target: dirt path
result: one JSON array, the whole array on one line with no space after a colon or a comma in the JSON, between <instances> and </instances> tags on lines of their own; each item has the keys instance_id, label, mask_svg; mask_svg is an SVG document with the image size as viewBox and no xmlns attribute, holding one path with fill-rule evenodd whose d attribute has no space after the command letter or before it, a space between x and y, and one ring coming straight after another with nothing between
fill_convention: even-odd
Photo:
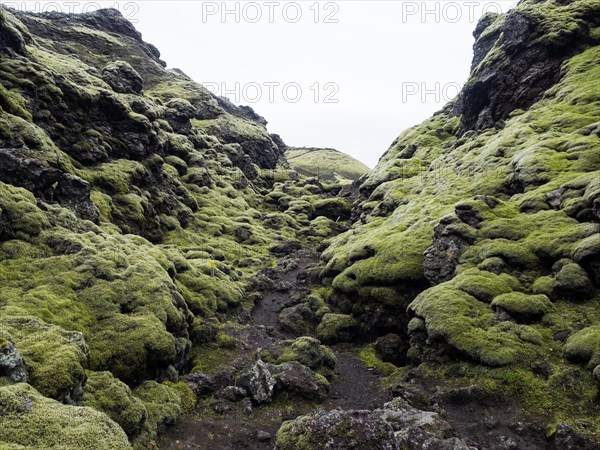
<instances>
[{"instance_id":1,"label":"dirt path","mask_svg":"<svg viewBox=\"0 0 600 450\"><path fill-rule=\"evenodd\" d=\"M213 450L246 449L273 449L275 435L282 422L319 408L329 410L337 408L350 409L367 409L379 407L391 397L380 385L378 376L353 355L351 345L332 346L337 358L336 370L338 377L332 385L329 397L321 404L297 398L288 398L283 394L277 396L271 404L255 407L246 402L238 402L228 410L218 414L214 409L214 399L201 401L195 414L184 418L176 425L168 430L161 440L160 449L200 449ZM272 274L274 287L265 293L262 300L254 309L251 323L240 331L238 337L244 349L231 350L230 354L233 366L241 367L250 365L257 348L269 348L282 340L297 337L278 328L278 315L280 310L294 300L307 295L312 287L306 270L318 262L318 255L302 250L294 258L295 267Z\"/></svg>"}]
</instances>

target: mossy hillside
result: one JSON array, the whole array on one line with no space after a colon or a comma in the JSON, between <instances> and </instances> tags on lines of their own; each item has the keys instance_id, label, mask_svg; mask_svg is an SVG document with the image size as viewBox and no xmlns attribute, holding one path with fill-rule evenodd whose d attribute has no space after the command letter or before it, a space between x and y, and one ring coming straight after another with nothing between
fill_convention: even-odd
<instances>
[{"instance_id":1,"label":"mossy hillside","mask_svg":"<svg viewBox=\"0 0 600 450\"><path fill-rule=\"evenodd\" d=\"M43 339L36 343L26 327L8 336L23 355L31 383L45 395L67 402L84 403L112 417L138 447L144 445L166 426L193 409L193 395L176 379L185 369L199 365L204 351L232 344L217 332L233 310L253 308L252 279L260 269L275 266L275 257L271 250L289 241L318 242L302 231L310 216L298 218L289 214L291 199L297 199L309 213L317 207L350 210L348 205L331 198L340 187L333 182L322 188L303 180L282 159L260 116L215 97L180 72L164 70L156 54L117 13L106 11L82 16L46 18L21 13L9 19L36 39L24 39L23 52L0 59L0 142L4 148L15 148L16 162L29 161L43 169L40 177L22 163L14 174L0 171L0 303L2 324L22 320L34 323ZM82 201L100 213L88 221L80 214ZM285 197L290 201L273 204L265 199ZM135 91L141 75L144 91ZM79 184L60 185L63 181L75 179ZM340 225L327 226L331 233ZM199 370L208 371L207 361ZM217 360L214 370L225 363Z\"/></svg>"},{"instance_id":2,"label":"mossy hillside","mask_svg":"<svg viewBox=\"0 0 600 450\"><path fill-rule=\"evenodd\" d=\"M310 177L315 177L321 181L329 180L344 181L348 182L356 180L367 173L370 169L366 165L346 154L333 149L292 148L288 147L285 153L286 158L293 168L303 175Z\"/></svg>"},{"instance_id":3,"label":"mossy hillside","mask_svg":"<svg viewBox=\"0 0 600 450\"><path fill-rule=\"evenodd\" d=\"M599 166L596 135L589 131L598 120L594 85L589 82L597 69L592 63L598 55L599 47L593 47L573 58L564 66L560 82L526 113L516 114L500 129L483 131L469 137L453 137L458 121L442 112L423 124L402 134L360 188L365 196L358 210L363 219L353 229L332 240L332 245L322 254L326 264L325 276L333 278L333 287L342 295L360 298L366 286L407 285L423 278L422 253L431 243L434 227L442 217L452 212L452 205L479 195L492 195L507 203L509 213L489 220L472 232L495 239L469 251L478 258L499 256L521 265L523 269L534 267L530 277L540 276L543 268L561 257L572 257L576 247L597 233L597 225L590 213L594 201L590 194ZM581 200L578 210L565 209L562 203L555 211L548 202L546 195L555 189ZM570 118L568 128L561 125L560 117ZM542 228L535 233L525 229L534 225ZM403 305L402 294L395 294L396 302ZM525 240L527 247L509 242ZM420 161L417 165L407 166L411 161ZM525 151L528 158L520 157ZM376 302L382 298L370 298Z\"/></svg>"}]
</instances>

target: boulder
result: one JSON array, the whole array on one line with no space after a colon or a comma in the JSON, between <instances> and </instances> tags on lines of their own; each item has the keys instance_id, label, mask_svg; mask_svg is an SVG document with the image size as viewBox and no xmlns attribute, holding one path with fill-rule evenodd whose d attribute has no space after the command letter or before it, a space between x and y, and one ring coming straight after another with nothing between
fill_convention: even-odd
<instances>
[{"instance_id":1,"label":"boulder","mask_svg":"<svg viewBox=\"0 0 600 450\"><path fill-rule=\"evenodd\" d=\"M270 403L272 399L276 382L276 381L272 373L272 366L259 359L253 366L245 371L240 378L239 383L240 386L246 389L252 400L255 404Z\"/></svg>"},{"instance_id":2,"label":"boulder","mask_svg":"<svg viewBox=\"0 0 600 450\"><path fill-rule=\"evenodd\" d=\"M325 343L346 342L350 341L355 337L358 327L358 322L351 316L344 314L339 314L329 313L324 315L320 323L317 328L317 337Z\"/></svg>"},{"instance_id":3,"label":"boulder","mask_svg":"<svg viewBox=\"0 0 600 450\"><path fill-rule=\"evenodd\" d=\"M335 410L328 412L320 410L307 415L301 416L291 421L284 422L277 433L275 449L280 450L344 450L351 448L358 450L396 450L400 448L396 440L392 427L375 412L363 410Z\"/></svg>"},{"instance_id":4,"label":"boulder","mask_svg":"<svg viewBox=\"0 0 600 450\"><path fill-rule=\"evenodd\" d=\"M299 334L307 334L312 331L318 322L315 314L310 307L309 303L300 303L300 304L286 308L285 308L280 312L278 320L280 325L284 330L293 332Z\"/></svg>"},{"instance_id":5,"label":"boulder","mask_svg":"<svg viewBox=\"0 0 600 450\"><path fill-rule=\"evenodd\" d=\"M273 371L276 382L276 389L284 391L288 393L295 394L310 400L324 400L327 396L330 387L328 382L322 375L315 373L307 367L295 361L294 361L275 367Z\"/></svg>"}]
</instances>

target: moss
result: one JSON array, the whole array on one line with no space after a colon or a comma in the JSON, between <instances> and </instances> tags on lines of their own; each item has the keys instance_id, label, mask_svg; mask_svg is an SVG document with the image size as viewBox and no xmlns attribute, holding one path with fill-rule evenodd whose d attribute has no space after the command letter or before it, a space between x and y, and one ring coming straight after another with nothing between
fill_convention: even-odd
<instances>
[{"instance_id":1,"label":"moss","mask_svg":"<svg viewBox=\"0 0 600 450\"><path fill-rule=\"evenodd\" d=\"M123 450L131 448L126 435L121 428L104 414L88 407L65 406L60 403L42 396L37 391L27 384L18 384L0 388L0 446L18 448L77 448L85 450L100 449L107 449Z\"/></svg>"},{"instance_id":2,"label":"moss","mask_svg":"<svg viewBox=\"0 0 600 450\"><path fill-rule=\"evenodd\" d=\"M126 433L131 440L142 431L148 416L147 410L142 401L134 397L129 387L118 379L114 378L110 372L88 372L88 377L84 392L82 405L93 408L106 414L119 425Z\"/></svg>"},{"instance_id":3,"label":"moss","mask_svg":"<svg viewBox=\"0 0 600 450\"><path fill-rule=\"evenodd\" d=\"M377 355L374 345L368 345L359 350L358 356L363 363L370 369L375 369L386 377L390 377L398 372L397 368L394 364L387 362L382 361Z\"/></svg>"},{"instance_id":4,"label":"moss","mask_svg":"<svg viewBox=\"0 0 600 450\"><path fill-rule=\"evenodd\" d=\"M133 384L151 376L153 367L166 367L175 362L177 353L175 337L167 332L163 323L153 315L143 314L132 316L117 314L111 318L98 322L94 331L94 343L90 349L91 359L90 367L95 370L110 370L115 376L128 383Z\"/></svg>"},{"instance_id":5,"label":"moss","mask_svg":"<svg viewBox=\"0 0 600 450\"><path fill-rule=\"evenodd\" d=\"M512 315L523 318L539 317L547 313L552 308L552 304L547 296L540 294L536 295L532 295L516 292L512 292L510 293L502 294L494 298L492 302L492 307L501 308L507 311Z\"/></svg>"},{"instance_id":6,"label":"moss","mask_svg":"<svg viewBox=\"0 0 600 450\"><path fill-rule=\"evenodd\" d=\"M217 345L222 348L229 348L229 349L237 347L238 341L233 337L223 332L219 332L216 336L215 340Z\"/></svg>"},{"instance_id":7,"label":"moss","mask_svg":"<svg viewBox=\"0 0 600 450\"><path fill-rule=\"evenodd\" d=\"M317 216L324 216L335 221L349 219L352 205L345 200L340 198L335 198L333 199L325 199L319 200L314 203L314 214Z\"/></svg>"},{"instance_id":8,"label":"moss","mask_svg":"<svg viewBox=\"0 0 600 450\"><path fill-rule=\"evenodd\" d=\"M154 381L145 381L133 391L134 395L141 400L144 404L148 413L147 425L144 434L138 439L142 441L155 438L157 431L164 431L165 427L169 425L173 425L178 419L182 412L182 400L179 394L180 389L164 384L160 384Z\"/></svg>"},{"instance_id":9,"label":"moss","mask_svg":"<svg viewBox=\"0 0 600 450\"><path fill-rule=\"evenodd\" d=\"M182 381L175 383L166 381L164 384L176 391L181 400L182 414L190 414L194 411L197 401L196 395L186 383Z\"/></svg>"},{"instance_id":10,"label":"moss","mask_svg":"<svg viewBox=\"0 0 600 450\"><path fill-rule=\"evenodd\" d=\"M564 265L558 272L555 277L556 281L556 287L562 295L571 297L577 300L581 300L589 298L593 296L594 288L590 280L586 271L579 265L575 263L570 263Z\"/></svg>"},{"instance_id":11,"label":"moss","mask_svg":"<svg viewBox=\"0 0 600 450\"><path fill-rule=\"evenodd\" d=\"M518 290L522 287L517 279L507 274L503 274L497 275L490 272L473 269L468 269L456 277L453 282L454 287L484 302L489 303L498 295L508 293L515 290Z\"/></svg>"},{"instance_id":12,"label":"moss","mask_svg":"<svg viewBox=\"0 0 600 450\"><path fill-rule=\"evenodd\" d=\"M589 367L593 369L600 364L600 325L594 325L583 329L571 336L567 341L564 348L565 352L565 357L575 362L582 362L587 363Z\"/></svg>"},{"instance_id":13,"label":"moss","mask_svg":"<svg viewBox=\"0 0 600 450\"><path fill-rule=\"evenodd\" d=\"M20 117L30 122L32 121L32 115L27 109L26 100L17 92L8 90L0 83L0 108L5 111L9 113Z\"/></svg>"},{"instance_id":14,"label":"moss","mask_svg":"<svg viewBox=\"0 0 600 450\"><path fill-rule=\"evenodd\" d=\"M0 220L2 224L0 231L0 237L5 239L10 238L16 238L27 240L37 236L49 225L48 219L41 210L37 207L35 198L31 193L24 189L16 187L0 182Z\"/></svg>"},{"instance_id":15,"label":"moss","mask_svg":"<svg viewBox=\"0 0 600 450\"><path fill-rule=\"evenodd\" d=\"M29 374L29 380L36 389L45 396L64 401L77 401L80 394L80 390L86 378L84 369L87 365L88 348L81 334L76 332L69 332L57 326L50 325L30 317L17 317L5 318L8 312L5 308L1 313L0 326L9 332L17 348L22 355Z\"/></svg>"},{"instance_id":16,"label":"moss","mask_svg":"<svg viewBox=\"0 0 600 450\"><path fill-rule=\"evenodd\" d=\"M320 340L306 336L295 339L290 345L287 345L277 359L276 363L280 364L285 362L296 361L324 376L329 380L333 379L334 374L333 370L335 367L337 359L332 351L326 346L321 344Z\"/></svg>"},{"instance_id":17,"label":"moss","mask_svg":"<svg viewBox=\"0 0 600 450\"><path fill-rule=\"evenodd\" d=\"M433 344L437 339L446 343L471 359L492 367L521 363L528 361L535 357L539 350L524 342L514 328L507 328L502 324L490 326L493 321L493 314L488 305L465 293L443 284L429 289L418 296L408 308L419 317L424 319L428 336ZM503 294L510 296L521 294L515 293Z\"/></svg>"},{"instance_id":18,"label":"moss","mask_svg":"<svg viewBox=\"0 0 600 450\"><path fill-rule=\"evenodd\" d=\"M316 332L319 339L326 343L331 343L348 341L352 339L357 331L358 323L351 315L329 313L323 316L317 328Z\"/></svg>"},{"instance_id":19,"label":"moss","mask_svg":"<svg viewBox=\"0 0 600 450\"><path fill-rule=\"evenodd\" d=\"M350 156L332 149L316 149L294 148L287 148L285 155L288 161L293 168L303 175L312 177L316 177L320 180L331 180L342 181L345 179L352 181L357 179L368 172L369 168L360 162Z\"/></svg>"}]
</instances>

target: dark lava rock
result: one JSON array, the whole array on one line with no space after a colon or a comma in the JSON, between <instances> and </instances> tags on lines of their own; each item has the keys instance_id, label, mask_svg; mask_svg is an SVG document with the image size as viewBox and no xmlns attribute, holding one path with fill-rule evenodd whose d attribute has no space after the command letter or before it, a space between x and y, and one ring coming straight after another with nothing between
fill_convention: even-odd
<instances>
[{"instance_id":1,"label":"dark lava rock","mask_svg":"<svg viewBox=\"0 0 600 450\"><path fill-rule=\"evenodd\" d=\"M0 339L0 376L5 376L14 382L28 382L28 376L22 355L17 350L12 342L6 341Z\"/></svg>"},{"instance_id":2,"label":"dark lava rock","mask_svg":"<svg viewBox=\"0 0 600 450\"><path fill-rule=\"evenodd\" d=\"M272 438L271 434L265 431L260 430L258 431L257 431L255 435L256 439L260 442L269 442Z\"/></svg>"},{"instance_id":3,"label":"dark lava rock","mask_svg":"<svg viewBox=\"0 0 600 450\"><path fill-rule=\"evenodd\" d=\"M284 422L277 434L275 448L279 450L300 450L309 449L345 450L351 448L359 450L395 450L399 449L392 427L375 412L363 410L352 410L348 411L336 410L328 412L320 410L307 415L298 417L292 421Z\"/></svg>"},{"instance_id":4,"label":"dark lava rock","mask_svg":"<svg viewBox=\"0 0 600 450\"><path fill-rule=\"evenodd\" d=\"M99 215L98 211L90 198L91 187L89 183L78 177L50 166L48 162L38 159L33 153L23 149L5 148L0 148L0 180L6 183L25 188L44 200L50 202L57 202L78 214L81 218L90 220L98 223Z\"/></svg>"},{"instance_id":5,"label":"dark lava rock","mask_svg":"<svg viewBox=\"0 0 600 450\"><path fill-rule=\"evenodd\" d=\"M396 365L401 366L406 363L406 353L409 347L408 342L402 339L399 335L391 333L377 339L375 346L377 356L384 362L390 362Z\"/></svg>"},{"instance_id":6,"label":"dark lava rock","mask_svg":"<svg viewBox=\"0 0 600 450\"><path fill-rule=\"evenodd\" d=\"M435 228L432 245L424 252L424 275L429 282L435 285L451 279L453 276L460 257L468 245L472 242L469 237L457 232L452 222L442 220ZM461 219L469 220L465 215Z\"/></svg>"},{"instance_id":7,"label":"dark lava rock","mask_svg":"<svg viewBox=\"0 0 600 450\"><path fill-rule=\"evenodd\" d=\"M277 256L288 256L301 249L302 245L299 241L287 241L275 245L270 248L270 252Z\"/></svg>"},{"instance_id":8,"label":"dark lava rock","mask_svg":"<svg viewBox=\"0 0 600 450\"><path fill-rule=\"evenodd\" d=\"M240 400L248 395L246 390L244 388L237 386L228 386L216 392L217 397L226 400L234 402Z\"/></svg>"},{"instance_id":9,"label":"dark lava rock","mask_svg":"<svg viewBox=\"0 0 600 450\"><path fill-rule=\"evenodd\" d=\"M291 331L300 334L307 334L315 327L318 322L317 316L310 307L309 303L303 303L286 308L281 311L278 318L280 326L285 330Z\"/></svg>"},{"instance_id":10,"label":"dark lava rock","mask_svg":"<svg viewBox=\"0 0 600 450\"><path fill-rule=\"evenodd\" d=\"M128 63L124 61L115 61L106 65L102 70L102 79L116 92L130 94L138 94L142 92L143 84L143 80L139 73Z\"/></svg>"},{"instance_id":11,"label":"dark lava rock","mask_svg":"<svg viewBox=\"0 0 600 450\"><path fill-rule=\"evenodd\" d=\"M541 18L519 11L513 10L507 14L504 24L491 31L491 27L496 25L496 20L502 20L500 16L489 14L483 16L475 31L474 55L470 80L459 95L453 109L454 114L461 117L461 131L465 131L492 127L499 121L506 119L513 110L528 107L540 98L544 92L558 81L560 76L560 67L564 61L583 50L590 42L589 33L593 23L597 23L600 19L592 8L587 11L583 10L580 14L582 21L575 29L561 31L560 36L549 37L543 34L545 30L540 23ZM504 50L494 64L480 65L494 47ZM589 26L583 26L587 22Z\"/></svg>"},{"instance_id":12,"label":"dark lava rock","mask_svg":"<svg viewBox=\"0 0 600 450\"><path fill-rule=\"evenodd\" d=\"M186 376L185 381L188 386L189 386L196 396L206 396L218 390L234 384L235 380L232 372L226 371L222 371L212 375L207 375L199 373L191 373Z\"/></svg>"},{"instance_id":13,"label":"dark lava rock","mask_svg":"<svg viewBox=\"0 0 600 450\"><path fill-rule=\"evenodd\" d=\"M317 376L311 369L295 361L288 363L275 367L273 371L276 381L276 389L286 391L284 392L295 394L310 400L325 400L329 391L329 383L322 377Z\"/></svg>"},{"instance_id":14,"label":"dark lava rock","mask_svg":"<svg viewBox=\"0 0 600 450\"><path fill-rule=\"evenodd\" d=\"M271 402L276 381L272 373L272 366L259 359L254 365L243 373L239 381L239 385L246 389L252 400L256 404L267 403Z\"/></svg>"},{"instance_id":15,"label":"dark lava rock","mask_svg":"<svg viewBox=\"0 0 600 450\"><path fill-rule=\"evenodd\" d=\"M588 438L575 430L568 424L562 422L557 425L556 432L554 436L555 449L566 450L594 450L599 447Z\"/></svg>"}]
</instances>

